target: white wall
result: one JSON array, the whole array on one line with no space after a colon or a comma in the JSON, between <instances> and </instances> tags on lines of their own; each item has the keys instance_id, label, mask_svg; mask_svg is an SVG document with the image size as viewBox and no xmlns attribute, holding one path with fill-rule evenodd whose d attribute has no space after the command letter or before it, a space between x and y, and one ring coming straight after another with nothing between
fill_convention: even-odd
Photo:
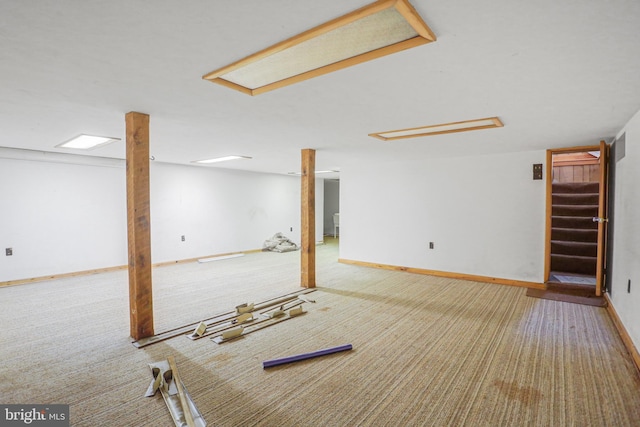
<instances>
[{"instance_id":1,"label":"white wall","mask_svg":"<svg viewBox=\"0 0 640 427\"><path fill-rule=\"evenodd\" d=\"M369 162L355 162L341 168L341 230L340 257L345 259L517 280L540 282L544 281L545 181L532 179L532 164L545 163L546 151L529 152L471 157L422 159L376 165ZM429 250L429 242L434 242L435 249Z\"/></svg>"},{"instance_id":2,"label":"white wall","mask_svg":"<svg viewBox=\"0 0 640 427\"><path fill-rule=\"evenodd\" d=\"M0 159L0 251L0 281L5 281L122 265L127 264L126 217L126 200L124 196L126 187L124 162L105 167L77 164L53 163L45 161ZM13 247L13 256L5 256L6 247Z\"/></svg>"},{"instance_id":3,"label":"white wall","mask_svg":"<svg viewBox=\"0 0 640 427\"><path fill-rule=\"evenodd\" d=\"M151 167L151 211L152 253L153 263L199 257L206 255L226 253L261 248L265 240L273 236L276 232L280 232L300 244L300 189L299 178L285 176L242 172L217 168L196 167L152 162ZM185 241L180 240L184 234Z\"/></svg>"},{"instance_id":4,"label":"white wall","mask_svg":"<svg viewBox=\"0 0 640 427\"><path fill-rule=\"evenodd\" d=\"M1 198L0 221L0 282L118 266L127 265L126 192L126 179L123 161L106 162L85 157L48 154L44 156L22 155L23 151L16 149L14 158L0 158L0 192ZM264 241L279 231L300 244L300 177L234 171L226 169L176 165L153 162L151 166L151 217L152 263L172 261L261 248ZM323 225L323 197L316 197L316 234L321 241ZM316 179L316 192L324 193L323 180ZM3 256L6 247L13 247L14 256Z\"/></svg>"},{"instance_id":5,"label":"white wall","mask_svg":"<svg viewBox=\"0 0 640 427\"><path fill-rule=\"evenodd\" d=\"M613 306L631 337L635 345L636 349L640 349L640 167L640 111L627 124L623 130L626 134L626 142L625 157L616 163L614 222L613 269L610 295ZM631 293L627 292L628 280L631 280Z\"/></svg>"}]
</instances>

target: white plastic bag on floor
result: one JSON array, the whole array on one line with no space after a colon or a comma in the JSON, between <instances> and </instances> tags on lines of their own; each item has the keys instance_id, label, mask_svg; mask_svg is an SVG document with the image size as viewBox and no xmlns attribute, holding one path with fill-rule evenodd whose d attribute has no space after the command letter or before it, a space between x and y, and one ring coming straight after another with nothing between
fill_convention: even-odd
<instances>
[{"instance_id":1,"label":"white plastic bag on floor","mask_svg":"<svg viewBox=\"0 0 640 427\"><path fill-rule=\"evenodd\" d=\"M299 249L298 245L285 236L281 232L277 232L272 238L266 240L263 245L263 250L269 251L280 252L285 252L294 251Z\"/></svg>"}]
</instances>

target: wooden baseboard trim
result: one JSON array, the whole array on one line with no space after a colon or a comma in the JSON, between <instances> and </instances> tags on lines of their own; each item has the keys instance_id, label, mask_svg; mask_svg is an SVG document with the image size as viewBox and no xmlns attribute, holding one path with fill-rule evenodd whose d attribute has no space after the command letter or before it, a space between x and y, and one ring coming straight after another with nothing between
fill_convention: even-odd
<instances>
[{"instance_id":1,"label":"wooden baseboard trim","mask_svg":"<svg viewBox=\"0 0 640 427\"><path fill-rule=\"evenodd\" d=\"M30 278L22 279L0 282L0 287L19 285L33 283L43 281L82 276L115 271L126 269L128 267L125 265L123 266L118 266L103 268L88 270L66 273L49 275Z\"/></svg>"},{"instance_id":2,"label":"wooden baseboard trim","mask_svg":"<svg viewBox=\"0 0 640 427\"><path fill-rule=\"evenodd\" d=\"M604 293L604 297L607 303L607 311L618 332L634 363L639 375L640 375L640 353L634 344L631 338L618 315L610 299L608 294Z\"/></svg>"},{"instance_id":3,"label":"wooden baseboard trim","mask_svg":"<svg viewBox=\"0 0 640 427\"><path fill-rule=\"evenodd\" d=\"M10 286L20 285L38 282L66 278L90 275L127 269L127 265L126 265L103 268L66 273L57 274L21 279L0 282L0 288ZM244 253L244 254L261 252L263 249L253 249L245 251L225 253L221 254L203 256L199 257L173 261L169 261L152 264L153 268L185 263L197 262L198 259L239 254Z\"/></svg>"},{"instance_id":4,"label":"wooden baseboard trim","mask_svg":"<svg viewBox=\"0 0 640 427\"><path fill-rule=\"evenodd\" d=\"M418 274L427 275L479 282L522 287L545 290L546 288L544 283L531 282L499 278L442 271L424 269L367 262L345 259L339 259L338 262L346 264L396 271L400 271Z\"/></svg>"}]
</instances>

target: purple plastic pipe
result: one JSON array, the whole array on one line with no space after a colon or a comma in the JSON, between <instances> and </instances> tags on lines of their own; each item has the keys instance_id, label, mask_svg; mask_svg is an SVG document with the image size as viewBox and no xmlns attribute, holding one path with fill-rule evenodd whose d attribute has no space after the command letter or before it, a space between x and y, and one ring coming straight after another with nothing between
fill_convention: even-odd
<instances>
[{"instance_id":1,"label":"purple plastic pipe","mask_svg":"<svg viewBox=\"0 0 640 427\"><path fill-rule=\"evenodd\" d=\"M280 365L299 361L317 357L339 352L343 351L352 350L352 344L346 344L339 346L320 350L313 352L300 354L298 355L264 361L263 362L263 369Z\"/></svg>"}]
</instances>

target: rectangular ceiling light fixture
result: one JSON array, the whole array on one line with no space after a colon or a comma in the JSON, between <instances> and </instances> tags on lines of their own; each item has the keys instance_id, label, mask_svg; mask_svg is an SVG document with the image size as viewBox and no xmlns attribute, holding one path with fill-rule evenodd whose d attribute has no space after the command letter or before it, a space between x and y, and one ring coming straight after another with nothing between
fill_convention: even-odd
<instances>
[{"instance_id":1,"label":"rectangular ceiling light fixture","mask_svg":"<svg viewBox=\"0 0 640 427\"><path fill-rule=\"evenodd\" d=\"M407 0L380 0L369 5L309 30L224 67L204 75L204 79L235 89L250 95L259 94L403 50L435 41L436 37L417 12Z\"/></svg>"},{"instance_id":2,"label":"rectangular ceiling light fixture","mask_svg":"<svg viewBox=\"0 0 640 427\"><path fill-rule=\"evenodd\" d=\"M504 126L498 117L487 118L457 122L406 129L404 129L368 134L371 136L385 141L390 140L443 134L493 128L502 127Z\"/></svg>"},{"instance_id":3,"label":"rectangular ceiling light fixture","mask_svg":"<svg viewBox=\"0 0 640 427\"><path fill-rule=\"evenodd\" d=\"M250 159L252 158L247 156L229 155L231 156L227 156L221 157L202 160L193 161L193 163L208 164L221 162L234 160L243 159Z\"/></svg>"},{"instance_id":4,"label":"rectangular ceiling light fixture","mask_svg":"<svg viewBox=\"0 0 640 427\"><path fill-rule=\"evenodd\" d=\"M66 142L56 145L57 148L66 148L75 149L90 150L109 143L120 140L120 138L107 137L95 136L82 134Z\"/></svg>"},{"instance_id":5,"label":"rectangular ceiling light fixture","mask_svg":"<svg viewBox=\"0 0 640 427\"><path fill-rule=\"evenodd\" d=\"M336 173L340 172L337 170L318 170L313 173L317 174ZM300 172L288 172L289 175L297 175L299 176L303 174Z\"/></svg>"}]
</instances>

